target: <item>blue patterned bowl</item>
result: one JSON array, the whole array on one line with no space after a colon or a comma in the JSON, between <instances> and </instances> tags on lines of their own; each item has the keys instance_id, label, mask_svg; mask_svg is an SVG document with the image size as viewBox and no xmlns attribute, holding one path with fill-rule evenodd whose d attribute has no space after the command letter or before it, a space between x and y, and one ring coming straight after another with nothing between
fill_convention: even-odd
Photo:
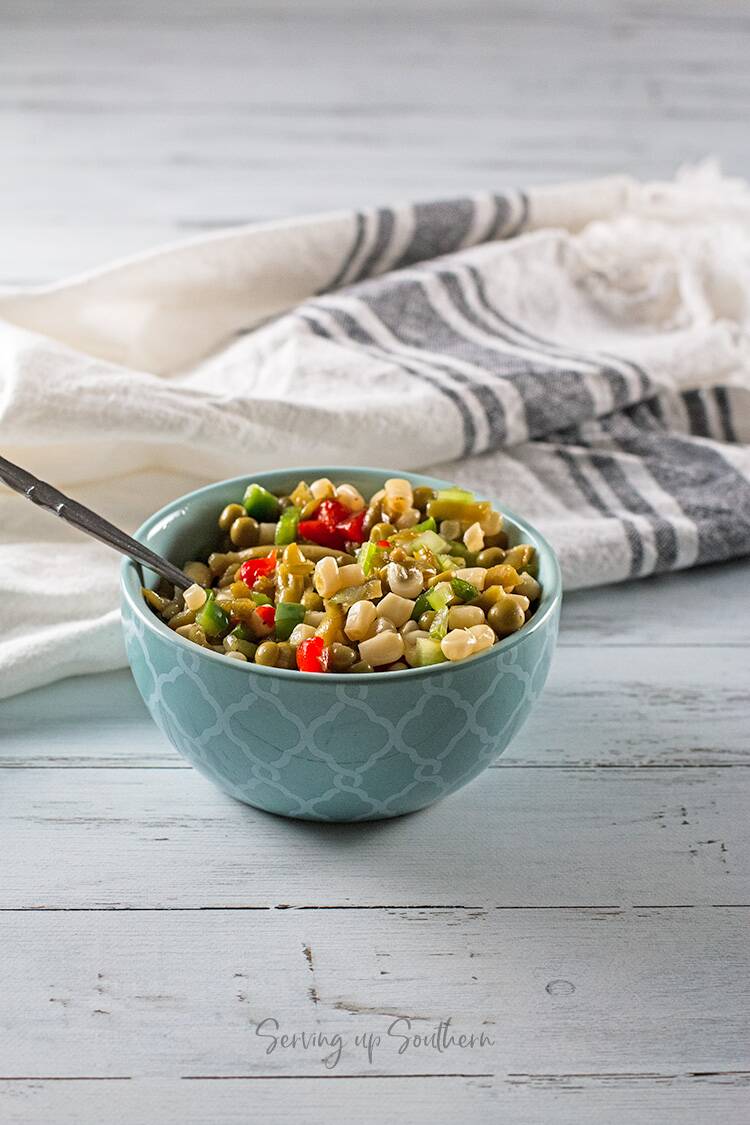
<instances>
[{"instance_id":1,"label":"blue patterned bowl","mask_svg":"<svg viewBox=\"0 0 750 1125\"><path fill-rule=\"evenodd\" d=\"M183 639L159 620L143 602L138 567L127 559L122 566L122 614L128 657L137 686L154 720L182 755L229 794L253 806L285 816L326 821L369 820L396 816L424 807L465 785L501 754L526 719L545 682L556 639L561 599L561 573L551 548L535 529L504 511L510 542L527 541L537 548L543 596L535 615L521 631L466 662L386 673L311 675L231 661ZM214 548L217 513L242 493L247 476L207 486L174 501L143 524L135 537L178 564ZM254 473L253 478L275 492L289 491L299 479L325 476L354 483L366 496L372 494L393 471L342 467ZM413 484L446 487L446 482L406 472Z\"/></svg>"}]
</instances>

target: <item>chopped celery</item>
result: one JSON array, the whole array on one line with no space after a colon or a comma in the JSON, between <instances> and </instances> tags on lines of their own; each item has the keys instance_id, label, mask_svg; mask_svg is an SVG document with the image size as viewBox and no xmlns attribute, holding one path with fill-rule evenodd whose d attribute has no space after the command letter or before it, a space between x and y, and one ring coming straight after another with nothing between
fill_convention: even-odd
<instances>
[{"instance_id":1,"label":"chopped celery","mask_svg":"<svg viewBox=\"0 0 750 1125\"><path fill-rule=\"evenodd\" d=\"M468 602L472 601L479 596L480 591L472 584L458 577L453 577L450 584L453 592L457 598L464 602Z\"/></svg>"},{"instance_id":2,"label":"chopped celery","mask_svg":"<svg viewBox=\"0 0 750 1125\"><path fill-rule=\"evenodd\" d=\"M251 594L252 601L257 605L273 605L273 600L266 595L252 589Z\"/></svg>"},{"instance_id":3,"label":"chopped celery","mask_svg":"<svg viewBox=\"0 0 750 1125\"><path fill-rule=\"evenodd\" d=\"M275 533L274 541L275 545L284 546L296 541L297 535L297 530L300 514L300 509L292 506L287 508L280 514Z\"/></svg>"},{"instance_id":4,"label":"chopped celery","mask_svg":"<svg viewBox=\"0 0 750 1125\"><path fill-rule=\"evenodd\" d=\"M430 631L430 637L439 641L445 636L448 630L448 624L449 606L446 605L436 612Z\"/></svg>"},{"instance_id":5,"label":"chopped celery","mask_svg":"<svg viewBox=\"0 0 750 1125\"><path fill-rule=\"evenodd\" d=\"M446 501L463 504L469 504L475 502L475 497L472 492L454 486L446 489L438 490L435 499L439 501Z\"/></svg>"},{"instance_id":6,"label":"chopped celery","mask_svg":"<svg viewBox=\"0 0 750 1125\"><path fill-rule=\"evenodd\" d=\"M363 571L366 576L370 574L377 566L379 566L383 556L382 548L378 547L377 543L372 541L368 541L361 546L357 552L356 558Z\"/></svg>"},{"instance_id":7,"label":"chopped celery","mask_svg":"<svg viewBox=\"0 0 750 1125\"><path fill-rule=\"evenodd\" d=\"M350 586L340 590L328 600L335 605L340 605L346 608L361 600L369 600L380 597L382 593L382 585L379 579L371 579L361 585Z\"/></svg>"},{"instance_id":8,"label":"chopped celery","mask_svg":"<svg viewBox=\"0 0 750 1125\"><path fill-rule=\"evenodd\" d=\"M431 517L427 517L425 520L415 525L411 529L412 531L417 533L427 531L437 532L437 525L435 519Z\"/></svg>"},{"instance_id":9,"label":"chopped celery","mask_svg":"<svg viewBox=\"0 0 750 1125\"><path fill-rule=\"evenodd\" d=\"M276 607L274 626L277 638L283 641L287 641L295 626L303 622L306 610L302 603L288 602L280 602Z\"/></svg>"},{"instance_id":10,"label":"chopped celery","mask_svg":"<svg viewBox=\"0 0 750 1125\"><path fill-rule=\"evenodd\" d=\"M196 622L203 630L207 637L223 636L229 631L231 623L230 618L223 608L216 603L214 593L210 592L202 608L196 616Z\"/></svg>"},{"instance_id":11,"label":"chopped celery","mask_svg":"<svg viewBox=\"0 0 750 1125\"><path fill-rule=\"evenodd\" d=\"M450 582L445 581L438 583L427 591L426 594L430 609L438 611L451 602L454 596Z\"/></svg>"},{"instance_id":12,"label":"chopped celery","mask_svg":"<svg viewBox=\"0 0 750 1125\"><path fill-rule=\"evenodd\" d=\"M444 662L446 658L443 653L439 641L430 637L420 637L416 639L415 648L415 652L413 666L420 667Z\"/></svg>"},{"instance_id":13,"label":"chopped celery","mask_svg":"<svg viewBox=\"0 0 750 1125\"><path fill-rule=\"evenodd\" d=\"M463 542L455 541L449 541L447 547L448 554L456 555L465 558L469 555L468 549Z\"/></svg>"},{"instance_id":14,"label":"chopped celery","mask_svg":"<svg viewBox=\"0 0 750 1125\"><path fill-rule=\"evenodd\" d=\"M243 505L248 515L253 517L259 522L274 522L278 517L279 505L277 497L257 483L251 483L246 489L243 499Z\"/></svg>"},{"instance_id":15,"label":"chopped celery","mask_svg":"<svg viewBox=\"0 0 750 1125\"><path fill-rule=\"evenodd\" d=\"M437 557L439 563L443 570L454 570L463 568L464 564L464 559L462 558L458 559L448 554L439 554Z\"/></svg>"},{"instance_id":16,"label":"chopped celery","mask_svg":"<svg viewBox=\"0 0 750 1125\"><path fill-rule=\"evenodd\" d=\"M429 529L421 532L413 538L407 549L412 553L421 547L426 548L436 554L445 551L448 545L446 540L435 532Z\"/></svg>"}]
</instances>

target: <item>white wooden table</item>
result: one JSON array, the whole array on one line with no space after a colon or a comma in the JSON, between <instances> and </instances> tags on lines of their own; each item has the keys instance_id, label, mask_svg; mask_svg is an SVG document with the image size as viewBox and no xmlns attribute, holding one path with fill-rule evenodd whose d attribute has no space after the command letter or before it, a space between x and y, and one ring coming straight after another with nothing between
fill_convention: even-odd
<instances>
[{"instance_id":1,"label":"white wooden table","mask_svg":"<svg viewBox=\"0 0 750 1125\"><path fill-rule=\"evenodd\" d=\"M364 1121L546 1123L746 1122L750 1100L748 568L740 563L568 597L559 650L546 694L524 732L495 767L459 794L417 816L370 826L321 827L277 820L235 803L185 766L151 724L126 672L68 681L0 704L0 1119L5 1123L178 1123ZM270 4L47 4L5 0L0 11L1 66L0 283L45 280L178 235L273 214L625 169L638 174L667 174L678 161L717 151L732 172L750 173L747 143L749 4L571 4ZM446 1019L452 1033L492 1040L438 1050L393 1035L429 1036ZM329 1046L271 1047L272 1018L284 1034L325 1035Z\"/></svg>"}]
</instances>

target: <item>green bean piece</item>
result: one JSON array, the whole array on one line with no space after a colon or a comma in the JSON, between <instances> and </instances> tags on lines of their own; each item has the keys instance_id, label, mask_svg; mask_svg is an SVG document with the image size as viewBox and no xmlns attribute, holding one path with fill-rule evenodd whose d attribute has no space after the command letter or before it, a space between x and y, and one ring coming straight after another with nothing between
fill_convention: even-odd
<instances>
[{"instance_id":1,"label":"green bean piece","mask_svg":"<svg viewBox=\"0 0 750 1125\"><path fill-rule=\"evenodd\" d=\"M357 655L354 649L348 645L336 642L332 645L331 652L331 665L334 672L344 672L349 670L357 661Z\"/></svg>"},{"instance_id":2,"label":"green bean piece","mask_svg":"<svg viewBox=\"0 0 750 1125\"><path fill-rule=\"evenodd\" d=\"M365 661L362 660L352 665L348 670L351 674L364 674L373 672L374 670L372 665Z\"/></svg>"}]
</instances>

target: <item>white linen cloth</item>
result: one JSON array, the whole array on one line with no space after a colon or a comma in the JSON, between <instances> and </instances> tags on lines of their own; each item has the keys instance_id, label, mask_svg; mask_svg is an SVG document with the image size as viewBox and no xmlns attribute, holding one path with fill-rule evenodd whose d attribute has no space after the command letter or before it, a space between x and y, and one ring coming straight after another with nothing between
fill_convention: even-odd
<instances>
[{"instance_id":1,"label":"white linen cloth","mask_svg":"<svg viewBox=\"0 0 750 1125\"><path fill-rule=\"evenodd\" d=\"M526 515L546 533L561 556L566 588L605 583L750 552L750 194L744 182L724 180L711 165L683 172L673 183L642 184L623 178L260 224L157 250L60 284L0 294L0 452L130 530L170 498L216 478L295 464L354 463L430 471L469 486ZM117 604L118 557L7 491L0 491L0 697L72 674L115 668L125 663Z\"/></svg>"}]
</instances>

